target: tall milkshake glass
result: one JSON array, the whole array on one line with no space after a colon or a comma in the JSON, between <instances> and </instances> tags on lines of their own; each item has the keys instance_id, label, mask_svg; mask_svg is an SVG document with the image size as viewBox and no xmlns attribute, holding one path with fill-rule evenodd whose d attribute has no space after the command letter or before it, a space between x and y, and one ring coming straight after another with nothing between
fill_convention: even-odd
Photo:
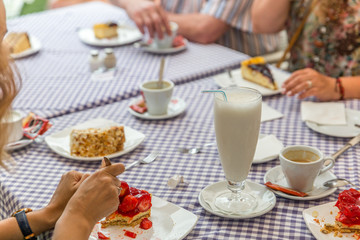
<instances>
[{"instance_id":1,"label":"tall milkshake glass","mask_svg":"<svg viewBox=\"0 0 360 240\"><path fill-rule=\"evenodd\" d=\"M245 181L248 175L254 156L258 139L261 119L261 110L262 96L257 90L249 88L232 87L223 89L224 95L218 92L214 94L214 119L217 145L220 157L222 167L224 171L229 191L218 196L215 201L215 206L224 211L232 214L236 213L240 214L252 210L258 205L255 197L243 191L245 187Z\"/></svg>"}]
</instances>

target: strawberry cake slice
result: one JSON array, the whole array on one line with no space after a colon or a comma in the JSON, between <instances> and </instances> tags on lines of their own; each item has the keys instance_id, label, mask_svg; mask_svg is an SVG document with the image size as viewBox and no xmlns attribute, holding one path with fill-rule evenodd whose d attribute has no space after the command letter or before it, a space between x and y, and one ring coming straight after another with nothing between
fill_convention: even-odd
<instances>
[{"instance_id":1,"label":"strawberry cake slice","mask_svg":"<svg viewBox=\"0 0 360 240\"><path fill-rule=\"evenodd\" d=\"M151 205L152 207L151 198L151 194L145 190L140 190L136 188L130 186L125 182L121 180L121 191L119 195L120 203L117 210L105 218L105 220L101 221L101 226L104 228L111 225L126 226L134 226L140 224L140 228L147 229L151 227L151 221L147 219L151 214ZM141 222L144 221L144 223Z\"/></svg>"},{"instance_id":2,"label":"strawberry cake slice","mask_svg":"<svg viewBox=\"0 0 360 240\"><path fill-rule=\"evenodd\" d=\"M360 192L352 188L348 189L350 190L345 190L339 194L338 200L335 205L339 210L339 212L335 218L335 224L342 230L355 231L359 231L360 229Z\"/></svg>"}]
</instances>

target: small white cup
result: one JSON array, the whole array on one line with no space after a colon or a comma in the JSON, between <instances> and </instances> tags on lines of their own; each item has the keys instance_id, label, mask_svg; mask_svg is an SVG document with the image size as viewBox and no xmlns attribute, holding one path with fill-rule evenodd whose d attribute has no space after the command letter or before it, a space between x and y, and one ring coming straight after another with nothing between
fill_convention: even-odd
<instances>
[{"instance_id":1,"label":"small white cup","mask_svg":"<svg viewBox=\"0 0 360 240\"><path fill-rule=\"evenodd\" d=\"M329 157L324 157L323 153L318 149L314 147L307 146L301 145L295 145L293 146L289 146L282 149L279 156L280 162L281 167L286 179L289 186L293 189L303 192L307 192L312 190L314 182L317 176L329 170L333 167L335 162L333 158ZM327 165L323 166L326 161Z\"/></svg>"},{"instance_id":2,"label":"small white cup","mask_svg":"<svg viewBox=\"0 0 360 240\"><path fill-rule=\"evenodd\" d=\"M20 140L23 136L22 119L23 121L24 115L22 112L14 110L11 110L9 114L4 118L2 122L4 123L7 130L8 140L7 142L9 143L14 142Z\"/></svg>"},{"instance_id":3,"label":"small white cup","mask_svg":"<svg viewBox=\"0 0 360 240\"><path fill-rule=\"evenodd\" d=\"M174 83L170 81L166 80L163 81L163 85L162 88L159 88L158 82L156 79L155 81L151 81L142 83L140 87L141 91L143 95L147 106L148 112L151 115L165 115L167 112L168 106L171 99L174 86Z\"/></svg>"},{"instance_id":4,"label":"small white cup","mask_svg":"<svg viewBox=\"0 0 360 240\"><path fill-rule=\"evenodd\" d=\"M156 32L151 45L153 48L162 49L171 48L173 43L174 38L176 37L178 28L178 24L174 22L169 22L170 27L171 31L171 35L168 35L165 31L162 39L158 38Z\"/></svg>"}]
</instances>

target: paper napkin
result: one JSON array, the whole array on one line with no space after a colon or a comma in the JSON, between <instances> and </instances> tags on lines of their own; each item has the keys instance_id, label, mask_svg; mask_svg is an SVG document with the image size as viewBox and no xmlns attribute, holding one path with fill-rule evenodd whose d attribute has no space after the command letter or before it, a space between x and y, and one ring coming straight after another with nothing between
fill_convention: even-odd
<instances>
[{"instance_id":1,"label":"paper napkin","mask_svg":"<svg viewBox=\"0 0 360 240\"><path fill-rule=\"evenodd\" d=\"M346 118L345 107L344 103L338 102L313 102L303 101L301 104L301 113L302 121L308 121L324 125L346 125L347 123Z\"/></svg>"},{"instance_id":2,"label":"paper napkin","mask_svg":"<svg viewBox=\"0 0 360 240\"><path fill-rule=\"evenodd\" d=\"M253 163L261 163L277 158L281 150L284 146L282 142L281 141L277 139L275 135L260 135L259 138L254 157Z\"/></svg>"},{"instance_id":3,"label":"paper napkin","mask_svg":"<svg viewBox=\"0 0 360 240\"><path fill-rule=\"evenodd\" d=\"M261 122L268 121L280 118L284 117L282 116L284 115L280 112L272 108L265 103L263 101L262 105Z\"/></svg>"}]
</instances>

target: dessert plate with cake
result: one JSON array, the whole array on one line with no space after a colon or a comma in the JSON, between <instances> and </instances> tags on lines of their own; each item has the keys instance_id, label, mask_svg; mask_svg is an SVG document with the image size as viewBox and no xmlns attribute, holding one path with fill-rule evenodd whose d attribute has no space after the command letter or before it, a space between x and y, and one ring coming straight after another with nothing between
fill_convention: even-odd
<instances>
[{"instance_id":1,"label":"dessert plate with cake","mask_svg":"<svg viewBox=\"0 0 360 240\"><path fill-rule=\"evenodd\" d=\"M177 116L183 113L186 109L186 104L184 100L180 98L176 97L173 97L170 102L168 107L167 114L163 115L151 115L146 111L146 107L143 102L142 98L137 99L131 103L128 109L129 112L133 115L140 118L150 120L159 120L172 118Z\"/></svg>"},{"instance_id":2,"label":"dessert plate with cake","mask_svg":"<svg viewBox=\"0 0 360 240\"><path fill-rule=\"evenodd\" d=\"M360 207L359 203L360 197L360 193L354 189L348 189L350 190L345 190L339 194L338 202L332 202L306 209L303 212L303 217L308 228L316 239L321 240L336 240L340 239L351 240L359 239L360 235Z\"/></svg>"},{"instance_id":3,"label":"dessert plate with cake","mask_svg":"<svg viewBox=\"0 0 360 240\"><path fill-rule=\"evenodd\" d=\"M8 46L10 51L10 55L13 59L17 59L26 57L34 54L41 50L41 42L34 36L30 35L26 32L11 32L6 35L6 36L4 40L4 43Z\"/></svg>"},{"instance_id":4,"label":"dessert plate with cake","mask_svg":"<svg viewBox=\"0 0 360 240\"><path fill-rule=\"evenodd\" d=\"M141 239L182 239L190 233L197 223L198 217L192 213L176 205L154 196L145 190L141 190L133 187L129 187L128 183L121 181L121 191L119 194L120 203L117 210L96 224L89 239L90 240L104 239L99 236L105 236L113 239L111 240L132 238Z\"/></svg>"},{"instance_id":5,"label":"dessert plate with cake","mask_svg":"<svg viewBox=\"0 0 360 240\"><path fill-rule=\"evenodd\" d=\"M346 115L347 123L346 125L323 125L308 121L305 122L306 126L315 131L326 135L338 137L354 137L360 134L360 111L355 110L346 108L345 111Z\"/></svg>"},{"instance_id":6,"label":"dessert plate with cake","mask_svg":"<svg viewBox=\"0 0 360 240\"><path fill-rule=\"evenodd\" d=\"M101 160L105 156L111 158L120 156L133 150L141 144L145 140L145 135L127 126L122 125L113 121L99 118L90 120L75 126L69 127L46 137L45 141L50 148L55 152L64 157L76 160L87 161L92 161Z\"/></svg>"},{"instance_id":7,"label":"dessert plate with cake","mask_svg":"<svg viewBox=\"0 0 360 240\"><path fill-rule=\"evenodd\" d=\"M280 191L272 190L276 195L286 198L294 200L298 200L305 201L319 199L327 196L335 192L338 188L328 188L323 186L323 183L329 180L337 178L331 171L327 171L322 174L318 176L315 180L313 189L307 193L308 195L304 197L294 196ZM264 177L264 183L271 182L271 183L279 185L283 187L289 188L284 174L282 170L281 166L277 166L269 170L268 170Z\"/></svg>"},{"instance_id":8,"label":"dessert plate with cake","mask_svg":"<svg viewBox=\"0 0 360 240\"><path fill-rule=\"evenodd\" d=\"M83 28L78 31L78 35L81 41L86 44L93 46L102 47L112 47L130 44L141 39L142 39L143 35L137 28L125 25L119 25L113 22L109 22L105 23L99 23L94 25L93 28Z\"/></svg>"},{"instance_id":9,"label":"dessert plate with cake","mask_svg":"<svg viewBox=\"0 0 360 240\"><path fill-rule=\"evenodd\" d=\"M228 73L224 73L214 76L215 83L222 88L233 86L237 86L248 87L256 89L264 96L269 96L279 94L281 86L289 76L290 74L269 65L268 65L262 57L256 57L243 61L241 64L241 68L236 70L231 71L231 78Z\"/></svg>"},{"instance_id":10,"label":"dessert plate with cake","mask_svg":"<svg viewBox=\"0 0 360 240\"><path fill-rule=\"evenodd\" d=\"M222 194L228 190L226 181L222 181L209 185L202 190L199 195L198 198L200 205L207 211L215 215L226 218L235 219L244 219L253 218L264 214L272 210L276 203L276 198L273 192L272 192L262 185L257 183L246 180L245 187L244 191L249 193L256 198L257 206L252 210L243 214L232 214L224 212L216 207L214 202L215 202L216 197Z\"/></svg>"}]
</instances>

